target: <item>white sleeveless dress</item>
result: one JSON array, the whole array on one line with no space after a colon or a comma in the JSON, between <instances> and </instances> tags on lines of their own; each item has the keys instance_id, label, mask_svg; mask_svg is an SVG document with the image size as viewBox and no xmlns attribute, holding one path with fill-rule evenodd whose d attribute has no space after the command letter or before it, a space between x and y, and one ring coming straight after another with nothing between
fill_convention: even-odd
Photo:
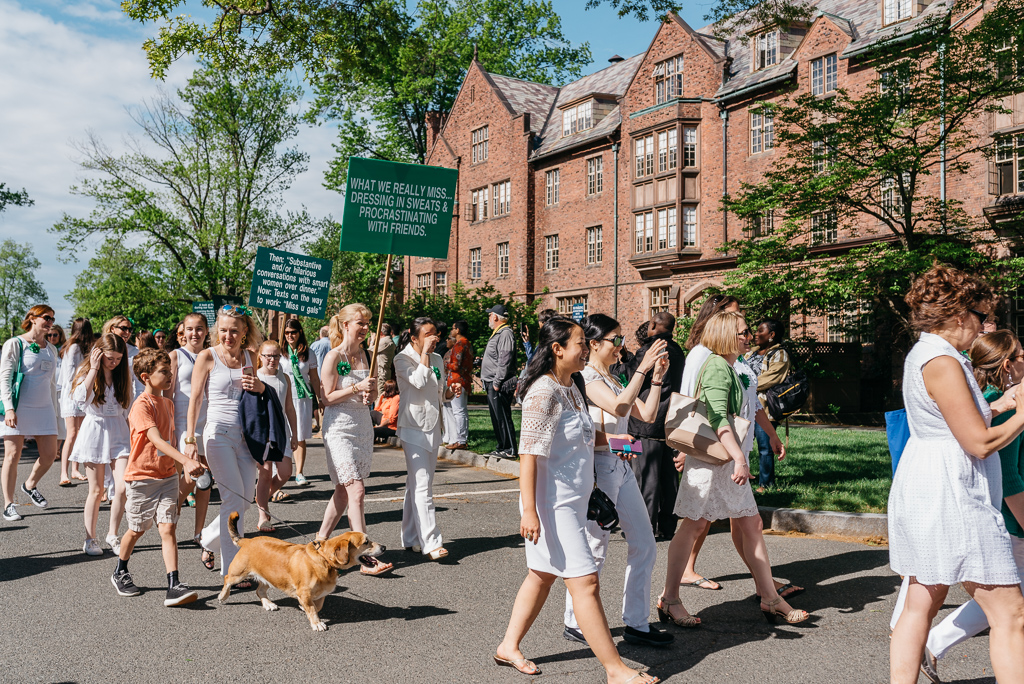
<instances>
[{"instance_id":1,"label":"white sleeveless dress","mask_svg":"<svg viewBox=\"0 0 1024 684\"><path fill-rule=\"evenodd\" d=\"M299 398L294 381L295 370L292 366L287 350L283 350L280 362L280 368L289 378L292 383L292 399L296 417L296 437L299 442L306 441L312 438L312 397ZM310 362L299 359L299 372L312 392L312 385L310 381ZM315 358L311 352L310 357Z\"/></svg>"},{"instance_id":2,"label":"white sleeveless dress","mask_svg":"<svg viewBox=\"0 0 1024 684\"><path fill-rule=\"evenodd\" d=\"M81 417L85 415L85 408L73 401L73 380L84 358L79 345L73 344L65 353L61 360L60 365L58 389L61 413L61 418L76 417Z\"/></svg>"},{"instance_id":3,"label":"white sleeveless dress","mask_svg":"<svg viewBox=\"0 0 1024 684\"><path fill-rule=\"evenodd\" d=\"M192 387L191 380L196 358L192 353L182 348L170 352L177 355L177 369L175 379L176 384L173 396L174 412L174 422L176 434L176 440L179 450L184 451L185 446L184 441L187 424L187 416ZM206 420L207 407L208 401L204 393L195 427L195 435L202 435ZM201 439L197 439L196 443L198 452L203 456L205 451Z\"/></svg>"},{"instance_id":4,"label":"white sleeveless dress","mask_svg":"<svg viewBox=\"0 0 1024 684\"><path fill-rule=\"evenodd\" d=\"M1002 495L1001 470L998 453L981 460L965 452L956 440L924 385L922 369L928 362L940 356L950 356L960 363L977 407L987 425L991 425L991 410L974 378L970 362L940 336L923 332L905 360L903 386L910 436L899 462L888 500L888 526L891 569L898 574L915 577L919 583L927 585L953 585L964 581L990 585L1017 585L1021 581L1013 559L1011 543L1000 510Z\"/></svg>"},{"instance_id":5,"label":"white sleeveless dress","mask_svg":"<svg viewBox=\"0 0 1024 684\"><path fill-rule=\"evenodd\" d=\"M326 448L328 471L334 486L346 485L355 480L365 480L370 476L373 450L373 424L369 406L363 404L356 394L344 401L324 408L322 436ZM346 375L339 375L339 383L336 389L342 389L361 382L369 376L369 369L352 370ZM351 362L343 354L343 360Z\"/></svg>"}]
</instances>

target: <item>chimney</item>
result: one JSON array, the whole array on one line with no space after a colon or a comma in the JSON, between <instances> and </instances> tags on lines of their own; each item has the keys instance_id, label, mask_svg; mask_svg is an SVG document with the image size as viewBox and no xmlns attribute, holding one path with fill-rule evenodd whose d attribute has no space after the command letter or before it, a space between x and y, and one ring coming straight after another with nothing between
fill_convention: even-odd
<instances>
[{"instance_id":1,"label":"chimney","mask_svg":"<svg viewBox=\"0 0 1024 684\"><path fill-rule=\"evenodd\" d=\"M624 61L624 58L616 54L612 56L612 57L608 59L608 62L612 64L616 64L620 62Z\"/></svg>"},{"instance_id":2,"label":"chimney","mask_svg":"<svg viewBox=\"0 0 1024 684\"><path fill-rule=\"evenodd\" d=\"M443 112L437 111L428 111L425 118L426 128L426 147L428 154L433 147L434 143L440 132L443 121Z\"/></svg>"}]
</instances>

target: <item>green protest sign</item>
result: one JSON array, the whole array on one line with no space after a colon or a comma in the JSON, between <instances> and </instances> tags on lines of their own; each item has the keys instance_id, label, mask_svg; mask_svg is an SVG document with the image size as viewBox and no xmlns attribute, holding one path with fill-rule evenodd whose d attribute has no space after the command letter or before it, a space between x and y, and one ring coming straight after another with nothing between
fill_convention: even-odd
<instances>
[{"instance_id":1,"label":"green protest sign","mask_svg":"<svg viewBox=\"0 0 1024 684\"><path fill-rule=\"evenodd\" d=\"M261 247L257 251L248 306L275 310L320 319L324 318L333 265L333 261Z\"/></svg>"},{"instance_id":2,"label":"green protest sign","mask_svg":"<svg viewBox=\"0 0 1024 684\"><path fill-rule=\"evenodd\" d=\"M458 172L454 169L350 157L340 243L340 250L345 251L447 258Z\"/></svg>"},{"instance_id":3,"label":"green protest sign","mask_svg":"<svg viewBox=\"0 0 1024 684\"><path fill-rule=\"evenodd\" d=\"M242 298L233 296L215 296L213 300L206 300L193 302L192 307L193 313L198 313L204 315L210 328L214 326L217 311L226 304L243 304Z\"/></svg>"}]
</instances>

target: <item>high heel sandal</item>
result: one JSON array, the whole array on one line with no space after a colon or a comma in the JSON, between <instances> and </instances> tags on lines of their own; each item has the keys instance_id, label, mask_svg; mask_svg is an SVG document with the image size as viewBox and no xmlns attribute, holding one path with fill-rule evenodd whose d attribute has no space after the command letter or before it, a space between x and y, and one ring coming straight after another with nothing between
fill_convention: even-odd
<instances>
[{"instance_id":1,"label":"high heel sandal","mask_svg":"<svg viewBox=\"0 0 1024 684\"><path fill-rule=\"evenodd\" d=\"M762 609L762 613L769 624L776 624L779 617L789 624L797 624L806 621L811 616L806 611L794 609L786 613L776 610L775 607L784 600L781 596L769 602L762 601L762 605L768 606L768 610Z\"/></svg>"},{"instance_id":2,"label":"high heel sandal","mask_svg":"<svg viewBox=\"0 0 1024 684\"><path fill-rule=\"evenodd\" d=\"M686 628L695 628L700 627L701 623L698 617L689 614L681 618L674 618L665 606L682 605L682 601L678 599L669 600L663 597L659 597L657 603L657 613L661 622L670 622L679 627Z\"/></svg>"}]
</instances>

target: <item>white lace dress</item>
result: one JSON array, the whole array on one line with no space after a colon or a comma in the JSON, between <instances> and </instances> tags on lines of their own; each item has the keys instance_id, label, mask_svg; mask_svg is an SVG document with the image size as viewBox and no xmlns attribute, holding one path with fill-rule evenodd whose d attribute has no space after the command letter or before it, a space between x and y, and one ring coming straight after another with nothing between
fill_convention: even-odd
<instances>
[{"instance_id":1,"label":"white lace dress","mask_svg":"<svg viewBox=\"0 0 1024 684\"><path fill-rule=\"evenodd\" d=\"M365 480L370 476L373 450L374 432L370 409L357 394L342 402L324 407L322 438L326 447L328 471L334 485L346 485L355 480ZM369 373L368 369L353 370L346 375L339 375L339 383L336 389L342 389L358 383L367 378Z\"/></svg>"},{"instance_id":2,"label":"white lace dress","mask_svg":"<svg viewBox=\"0 0 1024 684\"><path fill-rule=\"evenodd\" d=\"M990 585L1015 585L1021 582L1013 559L1011 541L1000 512L1002 497L1002 475L998 454L980 460L965 452L956 440L924 385L922 369L930 361L939 356L949 356L961 363L976 406L989 426L991 422L991 410L974 378L970 362L939 336L923 332L905 360L903 390L910 436L899 462L888 499L888 526L891 569L901 575L915 577L919 583L927 585L951 585L966 581Z\"/></svg>"},{"instance_id":3,"label":"white lace dress","mask_svg":"<svg viewBox=\"0 0 1024 684\"><path fill-rule=\"evenodd\" d=\"M594 426L582 396L574 385L563 387L549 376L543 376L532 384L523 400L522 424L519 453L537 455L536 482L536 503L540 526L539 543L525 542L527 562L529 569L562 577L580 577L598 572L586 535L586 510L594 483Z\"/></svg>"}]
</instances>

